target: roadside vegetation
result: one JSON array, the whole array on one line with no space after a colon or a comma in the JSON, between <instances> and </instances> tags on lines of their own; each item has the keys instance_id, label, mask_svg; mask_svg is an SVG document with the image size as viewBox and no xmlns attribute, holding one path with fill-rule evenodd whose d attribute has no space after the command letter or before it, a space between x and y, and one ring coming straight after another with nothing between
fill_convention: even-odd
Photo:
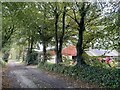
<instances>
[{"instance_id":1,"label":"roadside vegetation","mask_svg":"<svg viewBox=\"0 0 120 90\"><path fill-rule=\"evenodd\" d=\"M2 53L0 53L0 68L4 67L6 63L4 62L6 61L2 60Z\"/></svg>"},{"instance_id":2,"label":"roadside vegetation","mask_svg":"<svg viewBox=\"0 0 120 90\"><path fill-rule=\"evenodd\" d=\"M80 66L81 67L67 65L67 66L63 63L59 64L45 63L46 64L41 63L40 62L38 66L41 70L42 69L55 72L58 73L60 73L71 77L77 80L85 81L86 82L91 84L95 84L95 85L100 87L101 88L116 88L120 87L120 77L119 79L120 70L115 68L105 68L98 66L88 66L84 65Z\"/></svg>"},{"instance_id":3,"label":"roadside vegetation","mask_svg":"<svg viewBox=\"0 0 120 90\"><path fill-rule=\"evenodd\" d=\"M6 64L3 60L0 60L0 67L4 67Z\"/></svg>"}]
</instances>

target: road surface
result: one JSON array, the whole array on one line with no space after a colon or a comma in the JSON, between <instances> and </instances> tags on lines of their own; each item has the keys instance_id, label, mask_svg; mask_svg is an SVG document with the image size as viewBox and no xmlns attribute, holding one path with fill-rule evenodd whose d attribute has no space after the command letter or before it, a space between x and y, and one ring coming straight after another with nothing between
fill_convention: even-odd
<instances>
[{"instance_id":1,"label":"road surface","mask_svg":"<svg viewBox=\"0 0 120 90\"><path fill-rule=\"evenodd\" d=\"M9 61L7 67L6 65L6 69L3 73L3 88L8 88L6 87L13 88L94 88L94 86L92 85L87 84L89 83L82 82L69 78L69 77L54 73L46 71L41 70L36 67L38 66L27 66L19 62L15 61ZM9 86L6 85L6 83L7 81Z\"/></svg>"}]
</instances>

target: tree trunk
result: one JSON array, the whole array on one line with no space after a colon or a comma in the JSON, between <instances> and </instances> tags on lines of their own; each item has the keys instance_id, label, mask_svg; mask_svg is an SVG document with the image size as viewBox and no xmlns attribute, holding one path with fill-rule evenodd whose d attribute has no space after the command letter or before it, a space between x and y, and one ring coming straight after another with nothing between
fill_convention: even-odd
<instances>
[{"instance_id":1,"label":"tree trunk","mask_svg":"<svg viewBox=\"0 0 120 90\"><path fill-rule=\"evenodd\" d=\"M76 46L77 52L77 56L76 61L77 59L77 65L80 65L85 64L85 63L82 57L83 51L82 45L83 41L83 31L79 31L79 37L78 42Z\"/></svg>"},{"instance_id":2,"label":"tree trunk","mask_svg":"<svg viewBox=\"0 0 120 90\"><path fill-rule=\"evenodd\" d=\"M62 25L63 23L62 28L62 36L60 37L59 46L59 59L61 63L62 61L62 49L63 43L63 39L65 32L65 21L66 9L66 5L64 8L62 20Z\"/></svg>"},{"instance_id":3,"label":"tree trunk","mask_svg":"<svg viewBox=\"0 0 120 90\"><path fill-rule=\"evenodd\" d=\"M33 45L33 37L31 37L30 46L30 53L32 53Z\"/></svg>"},{"instance_id":4,"label":"tree trunk","mask_svg":"<svg viewBox=\"0 0 120 90\"><path fill-rule=\"evenodd\" d=\"M46 48L46 44L43 40L43 62L45 63L47 61Z\"/></svg>"},{"instance_id":5,"label":"tree trunk","mask_svg":"<svg viewBox=\"0 0 120 90\"><path fill-rule=\"evenodd\" d=\"M77 59L77 65L78 65L86 64L84 61L82 57L83 51L82 44L83 46L83 35L85 28L84 19L85 15L84 11L81 15L81 19L80 20L78 32L79 32L79 37L78 35L79 39L78 37L78 42L76 46L77 52L77 56L76 61Z\"/></svg>"},{"instance_id":6,"label":"tree trunk","mask_svg":"<svg viewBox=\"0 0 120 90\"><path fill-rule=\"evenodd\" d=\"M33 37L31 37L30 41L30 45L28 49L28 53L27 57L28 61L27 59L28 62L27 63L28 65L33 63L33 61L32 56L33 58L32 54L33 44L34 40L33 42Z\"/></svg>"},{"instance_id":7,"label":"tree trunk","mask_svg":"<svg viewBox=\"0 0 120 90\"><path fill-rule=\"evenodd\" d=\"M57 35L58 29L58 22L59 16L57 12L57 8L56 6L55 15L55 43L56 41L55 48L56 56L55 60L57 64L60 62L59 57L58 44L58 33Z\"/></svg>"},{"instance_id":8,"label":"tree trunk","mask_svg":"<svg viewBox=\"0 0 120 90\"><path fill-rule=\"evenodd\" d=\"M56 57L56 63L58 64L63 61L61 59L61 54L58 50L56 53L57 54Z\"/></svg>"},{"instance_id":9,"label":"tree trunk","mask_svg":"<svg viewBox=\"0 0 120 90\"><path fill-rule=\"evenodd\" d=\"M63 42L61 42L59 46L58 55L59 62L62 62L62 46Z\"/></svg>"}]
</instances>

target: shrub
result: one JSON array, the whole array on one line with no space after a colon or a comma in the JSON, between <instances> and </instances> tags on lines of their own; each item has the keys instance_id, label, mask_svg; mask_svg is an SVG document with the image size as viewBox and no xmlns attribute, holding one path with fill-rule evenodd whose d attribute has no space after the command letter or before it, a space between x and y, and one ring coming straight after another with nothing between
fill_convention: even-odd
<instances>
[{"instance_id":1,"label":"shrub","mask_svg":"<svg viewBox=\"0 0 120 90\"><path fill-rule=\"evenodd\" d=\"M38 54L34 51L33 50L31 54L29 51L28 51L25 57L26 57L26 62L28 65L31 64L38 64L38 59L37 58Z\"/></svg>"},{"instance_id":2,"label":"shrub","mask_svg":"<svg viewBox=\"0 0 120 90\"><path fill-rule=\"evenodd\" d=\"M6 62L0 59L0 67L4 67L6 63L4 63Z\"/></svg>"},{"instance_id":3,"label":"shrub","mask_svg":"<svg viewBox=\"0 0 120 90\"><path fill-rule=\"evenodd\" d=\"M89 66L79 66L81 67L73 66L75 67L71 66L66 66L59 64L54 64L44 63L46 64L40 63L39 65L39 69L40 68L47 70L52 71L59 73L63 73L62 74L70 76L76 79L82 80L83 81L87 81L87 82L95 84L99 86L100 87L115 88L120 86L119 84L120 82L119 74L120 74L118 69L112 68L110 69L109 67L109 69L97 67Z\"/></svg>"},{"instance_id":4,"label":"shrub","mask_svg":"<svg viewBox=\"0 0 120 90\"><path fill-rule=\"evenodd\" d=\"M100 57L96 56L88 56L88 55L84 53L82 56L83 56L83 58L88 65L100 67L105 68L109 67L106 63L102 63L97 59Z\"/></svg>"}]
</instances>

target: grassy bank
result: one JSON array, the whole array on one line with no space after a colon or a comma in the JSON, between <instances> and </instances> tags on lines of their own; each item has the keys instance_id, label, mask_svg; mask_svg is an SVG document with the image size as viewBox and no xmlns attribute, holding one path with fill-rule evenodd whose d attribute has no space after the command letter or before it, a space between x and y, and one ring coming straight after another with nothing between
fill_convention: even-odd
<instances>
[{"instance_id":1,"label":"grassy bank","mask_svg":"<svg viewBox=\"0 0 120 90\"><path fill-rule=\"evenodd\" d=\"M0 67L4 67L6 63L1 59L0 60Z\"/></svg>"},{"instance_id":2,"label":"grassy bank","mask_svg":"<svg viewBox=\"0 0 120 90\"><path fill-rule=\"evenodd\" d=\"M120 80L119 75L120 74L119 70L115 69L116 68L108 69L98 67L88 66L82 66L78 67L74 66L67 66L59 64L60 65L55 64L45 63L46 64L40 63L39 66L39 68L44 69L49 71L53 71L57 73L61 73L65 75L67 75L76 79L80 79L79 80L88 82L94 84L98 85L100 87L111 88L115 88L120 87L119 82L120 84Z\"/></svg>"}]
</instances>

